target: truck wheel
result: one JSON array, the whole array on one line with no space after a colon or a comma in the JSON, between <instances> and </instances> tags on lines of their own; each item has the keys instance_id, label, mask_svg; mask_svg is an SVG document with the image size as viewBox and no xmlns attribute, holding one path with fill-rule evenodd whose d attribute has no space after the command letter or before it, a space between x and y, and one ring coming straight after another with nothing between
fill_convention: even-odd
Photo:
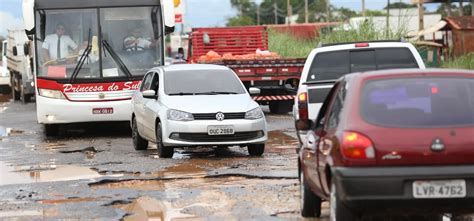
<instances>
[{"instance_id":1,"label":"truck wheel","mask_svg":"<svg viewBox=\"0 0 474 221\"><path fill-rule=\"evenodd\" d=\"M23 88L21 88L20 97L21 102L24 104L28 103L29 102L30 102L31 95L25 94L25 92Z\"/></svg>"},{"instance_id":2,"label":"truck wheel","mask_svg":"<svg viewBox=\"0 0 474 221\"><path fill-rule=\"evenodd\" d=\"M265 146L265 144L249 144L247 147L248 152L250 156L262 156L264 152Z\"/></svg>"},{"instance_id":3,"label":"truck wheel","mask_svg":"<svg viewBox=\"0 0 474 221\"><path fill-rule=\"evenodd\" d=\"M291 111L292 109L293 102L291 101L273 101L269 103L269 108L271 113L276 114L285 114Z\"/></svg>"},{"instance_id":4,"label":"truck wheel","mask_svg":"<svg viewBox=\"0 0 474 221\"><path fill-rule=\"evenodd\" d=\"M305 181L304 174L302 170L300 170L300 195L301 215L304 217L320 217L321 215L321 198L320 198L314 194L308 186Z\"/></svg>"},{"instance_id":5,"label":"truck wheel","mask_svg":"<svg viewBox=\"0 0 474 221\"><path fill-rule=\"evenodd\" d=\"M16 77L13 73L13 76L11 76L11 91L12 97L14 101L20 100L20 96L21 94L15 90L16 87L14 78Z\"/></svg>"},{"instance_id":6,"label":"truck wheel","mask_svg":"<svg viewBox=\"0 0 474 221\"><path fill-rule=\"evenodd\" d=\"M59 125L55 124L44 124L44 132L47 137L53 137L58 136L59 132Z\"/></svg>"}]
</instances>

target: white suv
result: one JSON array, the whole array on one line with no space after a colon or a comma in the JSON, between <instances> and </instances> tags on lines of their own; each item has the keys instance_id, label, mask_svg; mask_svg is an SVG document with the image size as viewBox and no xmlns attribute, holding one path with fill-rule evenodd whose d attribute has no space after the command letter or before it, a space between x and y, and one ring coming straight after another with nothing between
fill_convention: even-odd
<instances>
[{"instance_id":1,"label":"white suv","mask_svg":"<svg viewBox=\"0 0 474 221\"><path fill-rule=\"evenodd\" d=\"M426 69L422 59L414 46L410 43L390 41L377 41L375 42L369 42L347 43L324 45L312 50L305 63L294 104L293 109L293 114L297 131L298 138L301 142L300 134L304 134L309 125L307 125L308 120L315 119L326 97L336 80L342 76L348 73L387 69L414 68Z\"/></svg>"}]
</instances>

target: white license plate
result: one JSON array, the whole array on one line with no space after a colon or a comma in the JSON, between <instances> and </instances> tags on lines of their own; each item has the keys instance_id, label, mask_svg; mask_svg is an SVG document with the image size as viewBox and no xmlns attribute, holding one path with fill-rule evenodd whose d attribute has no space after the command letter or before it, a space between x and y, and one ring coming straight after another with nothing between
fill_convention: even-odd
<instances>
[{"instance_id":1,"label":"white license plate","mask_svg":"<svg viewBox=\"0 0 474 221\"><path fill-rule=\"evenodd\" d=\"M465 180L442 180L438 181L413 181L413 194L414 198L462 198L466 196L466 184Z\"/></svg>"},{"instance_id":2,"label":"white license plate","mask_svg":"<svg viewBox=\"0 0 474 221\"><path fill-rule=\"evenodd\" d=\"M234 134L234 130L233 126L208 126L207 131L208 129L208 135L230 135Z\"/></svg>"},{"instance_id":3,"label":"white license plate","mask_svg":"<svg viewBox=\"0 0 474 221\"><path fill-rule=\"evenodd\" d=\"M113 114L113 108L93 108L92 113L95 114Z\"/></svg>"}]
</instances>

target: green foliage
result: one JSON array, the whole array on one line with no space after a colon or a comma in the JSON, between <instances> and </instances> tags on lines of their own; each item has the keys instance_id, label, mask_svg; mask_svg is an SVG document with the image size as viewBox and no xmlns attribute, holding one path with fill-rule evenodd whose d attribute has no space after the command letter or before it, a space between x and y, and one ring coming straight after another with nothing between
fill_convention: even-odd
<instances>
[{"instance_id":1,"label":"green foliage","mask_svg":"<svg viewBox=\"0 0 474 221\"><path fill-rule=\"evenodd\" d=\"M418 7L414 4L410 4L402 2L394 2L396 3L392 3L385 7L383 8L386 9L387 9L388 6L390 9L407 8L414 8Z\"/></svg>"},{"instance_id":2,"label":"green foliage","mask_svg":"<svg viewBox=\"0 0 474 221\"><path fill-rule=\"evenodd\" d=\"M327 30L321 33L319 41L324 44L336 43L347 42L368 41L381 40L398 40L405 36L406 36L407 30L398 30L394 32L389 30L388 33L386 29L381 30L377 29L372 21L373 20L368 19L360 24L356 27L352 25L348 25L343 28L339 28L331 30Z\"/></svg>"},{"instance_id":3,"label":"green foliage","mask_svg":"<svg viewBox=\"0 0 474 221\"><path fill-rule=\"evenodd\" d=\"M383 11L375 10L366 10L366 16L369 17L380 16L384 16L388 15ZM362 16L362 14L358 14L361 16Z\"/></svg>"},{"instance_id":4,"label":"green foliage","mask_svg":"<svg viewBox=\"0 0 474 221\"><path fill-rule=\"evenodd\" d=\"M317 45L317 40L302 40L294 37L289 34L281 33L269 30L269 49L270 51L279 53L282 57L289 58L303 58L308 56L312 49L314 49Z\"/></svg>"},{"instance_id":5,"label":"green foliage","mask_svg":"<svg viewBox=\"0 0 474 221\"><path fill-rule=\"evenodd\" d=\"M470 53L459 57L442 62L441 67L446 68L466 69L469 69L474 70L474 53Z\"/></svg>"},{"instance_id":6,"label":"green foliage","mask_svg":"<svg viewBox=\"0 0 474 221\"><path fill-rule=\"evenodd\" d=\"M226 25L229 26L245 26L256 25L256 24L255 20L250 17L246 16L242 16L244 17L237 17L229 18Z\"/></svg>"}]
</instances>

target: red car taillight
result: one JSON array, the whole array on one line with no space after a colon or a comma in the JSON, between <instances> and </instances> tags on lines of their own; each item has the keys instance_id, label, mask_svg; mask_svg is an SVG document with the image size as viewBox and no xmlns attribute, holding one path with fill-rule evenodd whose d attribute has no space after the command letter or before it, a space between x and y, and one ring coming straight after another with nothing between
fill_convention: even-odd
<instances>
[{"instance_id":1,"label":"red car taillight","mask_svg":"<svg viewBox=\"0 0 474 221\"><path fill-rule=\"evenodd\" d=\"M375 150L372 141L367 137L359 133L355 132L343 132L343 139L341 149L343 156L354 159L375 159Z\"/></svg>"},{"instance_id":2,"label":"red car taillight","mask_svg":"<svg viewBox=\"0 0 474 221\"><path fill-rule=\"evenodd\" d=\"M306 120L309 118L308 113L308 103L307 101L308 97L306 92L305 92L298 94L298 107L299 119L302 120Z\"/></svg>"}]
</instances>

